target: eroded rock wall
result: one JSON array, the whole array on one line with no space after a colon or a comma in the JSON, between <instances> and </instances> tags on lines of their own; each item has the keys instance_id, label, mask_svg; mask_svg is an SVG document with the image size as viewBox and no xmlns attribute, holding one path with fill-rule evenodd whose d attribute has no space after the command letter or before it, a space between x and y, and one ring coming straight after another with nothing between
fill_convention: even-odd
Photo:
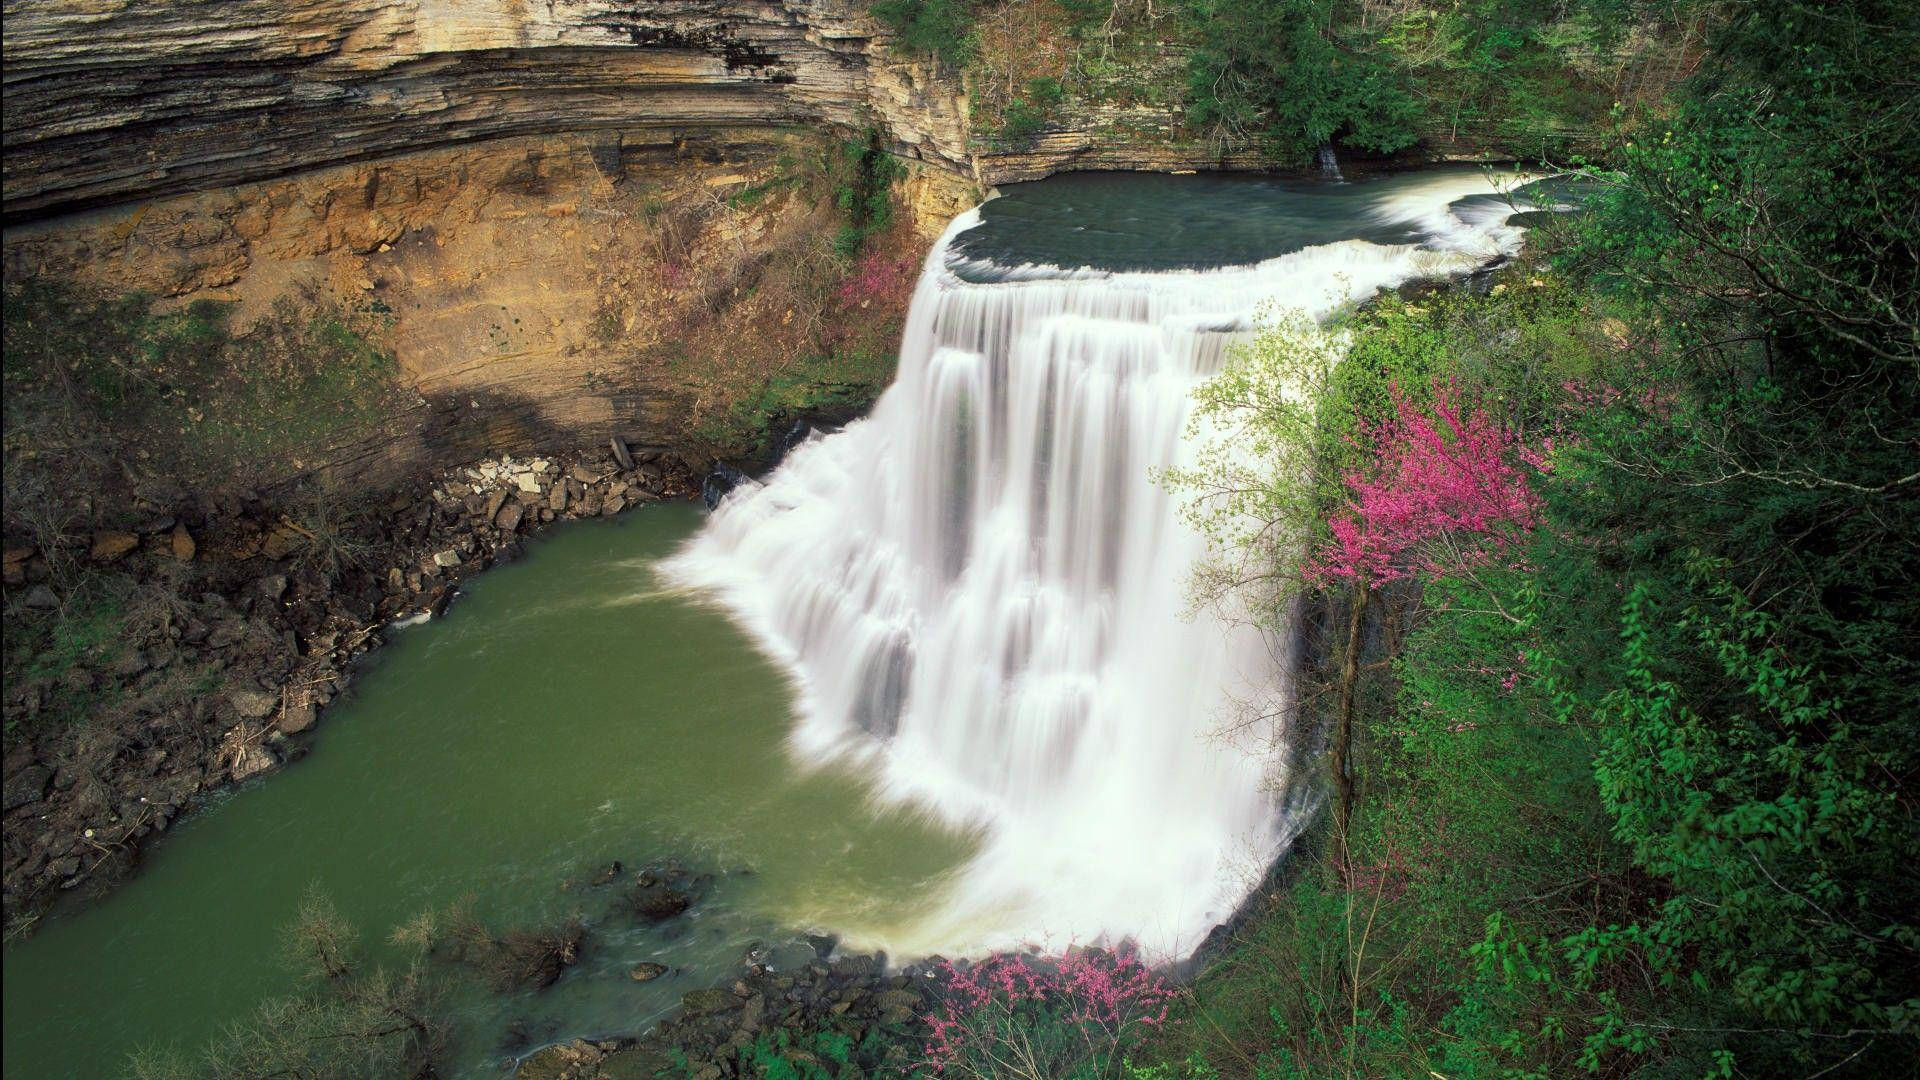
<instances>
[{"instance_id":1,"label":"eroded rock wall","mask_svg":"<svg viewBox=\"0 0 1920 1080\"><path fill-rule=\"evenodd\" d=\"M555 132L621 131L655 143L716 130L798 126L879 127L901 153L968 175L964 99L920 65L895 59L857 0L204 0L6 0L4 208L8 222L237 184L410 152Z\"/></svg>"},{"instance_id":2,"label":"eroded rock wall","mask_svg":"<svg viewBox=\"0 0 1920 1080\"><path fill-rule=\"evenodd\" d=\"M173 299L231 301L239 326L270 312L275 304L321 298L378 313L416 406L349 445L314 448L304 467L342 466L373 484L499 452L552 451L622 436L635 444L691 448L693 429L712 414L714 379L730 379L751 390L791 358L779 338L809 298L777 296L778 272L807 257L816 260L839 223L826 191L794 171L823 145L806 133L740 128L696 140L648 141L648 132L587 132L525 137L415 153L17 226L6 233L5 266L10 281L43 276L117 292L137 290ZM944 170L920 169L902 186L937 228L962 200ZM719 333L734 343L721 355L706 356L702 341Z\"/></svg>"}]
</instances>

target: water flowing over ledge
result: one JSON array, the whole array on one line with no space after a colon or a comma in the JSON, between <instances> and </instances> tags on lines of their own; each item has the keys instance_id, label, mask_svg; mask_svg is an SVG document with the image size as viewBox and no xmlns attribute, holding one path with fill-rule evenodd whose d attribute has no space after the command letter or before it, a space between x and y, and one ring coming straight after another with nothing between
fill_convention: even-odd
<instances>
[{"instance_id":1,"label":"water flowing over ledge","mask_svg":"<svg viewBox=\"0 0 1920 1080\"><path fill-rule=\"evenodd\" d=\"M794 678L800 698L791 747L804 761L856 760L875 770L885 797L981 833L980 853L960 870L936 912L903 937L835 926L852 940L909 955L1131 941L1155 961L1185 957L1234 909L1305 821L1281 763L1293 667L1291 638L1187 608L1187 574L1207 549L1150 471L1192 462L1186 434L1193 387L1219 370L1232 340L1281 307L1323 319L1343 305L1412 278L1464 271L1517 249L1522 231L1503 223L1512 210L1486 175L1455 173L1394 181L1356 194L1367 234L1407 234L1406 244L1353 239L1300 248L1249 266L1145 272L1085 269L1039 253L1027 264L962 256L955 239L981 222L981 209L957 218L926 261L904 332L898 379L867 419L801 445L765 482L741 485L665 569L679 583L708 588Z\"/></svg>"}]
</instances>

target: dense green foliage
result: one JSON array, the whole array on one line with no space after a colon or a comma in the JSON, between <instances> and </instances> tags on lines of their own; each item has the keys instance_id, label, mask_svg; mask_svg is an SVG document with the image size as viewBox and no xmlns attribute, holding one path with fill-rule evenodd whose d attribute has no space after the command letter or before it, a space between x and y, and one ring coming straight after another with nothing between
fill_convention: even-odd
<instances>
[{"instance_id":1,"label":"dense green foliage","mask_svg":"<svg viewBox=\"0 0 1920 1080\"><path fill-rule=\"evenodd\" d=\"M1049 77L1037 77L1026 81L1024 93L1010 101L1006 108L998 137L1003 144L1018 144L1030 139L1043 128L1051 112L1063 100L1064 90L1060 80Z\"/></svg>"},{"instance_id":2,"label":"dense green foliage","mask_svg":"<svg viewBox=\"0 0 1920 1080\"><path fill-rule=\"evenodd\" d=\"M1348 863L1303 848L1290 880L1203 978L1152 1075L1233 1076L1904 1075L1920 1054L1920 837L1913 792L1920 681L1920 130L1909 58L1920 53L1920 16L1899 4L1743 5L1724 9L1708 54L1660 124L1632 129L1590 210L1540 236L1546 257L1508 272L1490 297L1458 293L1379 303L1350 321L1348 356L1326 381L1316 427L1270 412L1324 477L1347 467L1356 418L1380 418L1391 387L1459 383L1514 429L1554 439L1549 469L1535 480L1543 515L1518 566L1448 576L1382 595L1381 650L1362 691ZM1295 472L1267 486L1296 525L1339 502L1340 486ZM1250 362L1302 355L1296 326L1248 354Z\"/></svg>"},{"instance_id":3,"label":"dense green foliage","mask_svg":"<svg viewBox=\"0 0 1920 1080\"><path fill-rule=\"evenodd\" d=\"M905 176L905 168L881 146L879 132L870 130L861 137L844 141L838 147L838 162L828 171L833 180L833 200L846 221L833 243L834 251L845 258L859 253L873 237L885 232L893 219L893 185Z\"/></svg>"},{"instance_id":4,"label":"dense green foliage","mask_svg":"<svg viewBox=\"0 0 1920 1080\"><path fill-rule=\"evenodd\" d=\"M1326 0L1191 0L1189 14L1198 26L1198 43L1189 73L1188 120L1198 128L1224 138L1260 137L1271 155L1283 161L1302 161L1337 138L1346 145L1382 153L1403 149L1415 141L1419 116L1414 102L1376 52L1346 47L1334 37L1334 5Z\"/></svg>"},{"instance_id":5,"label":"dense green foliage","mask_svg":"<svg viewBox=\"0 0 1920 1080\"><path fill-rule=\"evenodd\" d=\"M910 51L935 56L954 64L964 64L970 53L968 34L973 5L966 0L874 0L870 7L874 15L900 35L900 40Z\"/></svg>"},{"instance_id":6,"label":"dense green foliage","mask_svg":"<svg viewBox=\"0 0 1920 1080\"><path fill-rule=\"evenodd\" d=\"M1164 0L874 0L870 8L908 53L935 57L968 73L976 131L994 147L1019 149L1062 108L1083 105L1148 106L1177 124L1176 138L1209 140L1225 148L1257 148L1279 165L1303 164L1325 146L1372 153L1396 153L1424 140L1560 161L1597 150L1616 123L1662 105L1669 90L1699 62L1703 37L1719 6L1702 0L1660 5L1640 0L1576 0L1548 5L1512 0ZM1114 134L1137 134L1124 116Z\"/></svg>"},{"instance_id":7,"label":"dense green foliage","mask_svg":"<svg viewBox=\"0 0 1920 1080\"><path fill-rule=\"evenodd\" d=\"M1329 144L1372 152L1398 151L1423 138L1461 141L1554 160L1598 143L1613 109L1657 97L1685 67L1704 5L1651 5L1628 0L1584 0L1552 5L1499 0L1472 0L1446 5L1425 3L1368 4L1339 0L1189 0L1187 12L1195 27L1186 101L1190 123L1219 138L1258 138L1279 161L1298 162Z\"/></svg>"}]
</instances>

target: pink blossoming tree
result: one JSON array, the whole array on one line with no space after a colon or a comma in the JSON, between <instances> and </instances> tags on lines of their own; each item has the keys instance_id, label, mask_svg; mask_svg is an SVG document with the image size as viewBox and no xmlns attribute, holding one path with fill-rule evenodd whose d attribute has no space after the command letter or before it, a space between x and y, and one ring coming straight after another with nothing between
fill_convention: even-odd
<instances>
[{"instance_id":1,"label":"pink blossoming tree","mask_svg":"<svg viewBox=\"0 0 1920 1080\"><path fill-rule=\"evenodd\" d=\"M940 1077L1046 1080L1064 1076L1099 1078L1120 1076L1126 1055L1149 1030L1165 1021L1175 990L1130 953L1104 950L1075 950L1053 961L1001 954L967 966L942 962L937 969L942 1004L927 1018L931 1033L925 1052L930 1069Z\"/></svg>"},{"instance_id":2,"label":"pink blossoming tree","mask_svg":"<svg viewBox=\"0 0 1920 1080\"><path fill-rule=\"evenodd\" d=\"M1380 423L1363 423L1353 443L1364 464L1343 474L1344 503L1327 522L1331 538L1304 565L1307 581L1350 585L1348 630L1329 756L1334 783L1336 861L1352 883L1356 878L1347 843L1354 802L1351 751L1365 610L1372 593L1385 583L1407 578L1429 581L1451 578L1474 579L1482 568L1517 566L1519 546L1536 523L1539 501L1528 474L1547 470L1551 440L1533 446L1479 405L1466 403L1457 385L1448 380L1434 385L1431 405L1422 406L1396 385L1388 387L1393 415Z\"/></svg>"},{"instance_id":3,"label":"pink blossoming tree","mask_svg":"<svg viewBox=\"0 0 1920 1080\"><path fill-rule=\"evenodd\" d=\"M866 308L876 303L895 304L905 301L916 279L917 266L914 260L894 254L882 246L875 246L864 253L855 261L847 276L836 290L836 299L843 308Z\"/></svg>"},{"instance_id":4,"label":"pink blossoming tree","mask_svg":"<svg viewBox=\"0 0 1920 1080\"><path fill-rule=\"evenodd\" d=\"M1449 382L1436 385L1430 409L1420 406L1395 385L1390 391L1394 415L1382 423L1363 425L1358 441L1372 462L1343 476L1348 502L1328 523L1333 540L1305 565L1308 578L1353 580L1370 588L1401 578L1438 579L1490 566L1515 566L1515 547L1535 525L1539 501L1528 482L1529 471L1545 471L1550 439L1533 448L1482 408L1463 404L1458 388Z\"/></svg>"}]
</instances>

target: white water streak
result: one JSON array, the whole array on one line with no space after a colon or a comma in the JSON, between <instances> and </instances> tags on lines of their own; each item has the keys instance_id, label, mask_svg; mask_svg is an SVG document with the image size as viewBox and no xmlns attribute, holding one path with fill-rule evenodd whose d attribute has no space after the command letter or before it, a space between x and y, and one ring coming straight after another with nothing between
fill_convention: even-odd
<instances>
[{"instance_id":1,"label":"white water streak","mask_svg":"<svg viewBox=\"0 0 1920 1080\"><path fill-rule=\"evenodd\" d=\"M1413 277L1465 270L1518 246L1519 229L1449 216L1448 203L1492 185L1456 174L1397 192L1372 211L1385 220L1416 220L1431 239L1418 247L1345 242L1306 249L1247 268L1157 273L1018 270L989 285L964 282L947 265L949 239L978 220L962 214L928 258L905 329L897 381L866 420L802 445L763 483L738 488L665 570L681 583L708 587L795 678L800 698L793 747L804 760L860 759L875 771L886 799L917 804L956 826L980 829L980 853L958 873L937 913L908 935L863 941L862 927L834 927L856 942L913 955L1131 939L1156 960L1184 957L1239 903L1301 823L1290 819L1278 761L1284 721L1234 724L1247 707L1281 716L1291 693L1289 643L1210 617L1184 618L1188 573L1206 550L1148 471L1192 461L1183 439L1194 386L1219 369L1228 342L1275 302L1323 318L1342 304Z\"/></svg>"}]
</instances>

